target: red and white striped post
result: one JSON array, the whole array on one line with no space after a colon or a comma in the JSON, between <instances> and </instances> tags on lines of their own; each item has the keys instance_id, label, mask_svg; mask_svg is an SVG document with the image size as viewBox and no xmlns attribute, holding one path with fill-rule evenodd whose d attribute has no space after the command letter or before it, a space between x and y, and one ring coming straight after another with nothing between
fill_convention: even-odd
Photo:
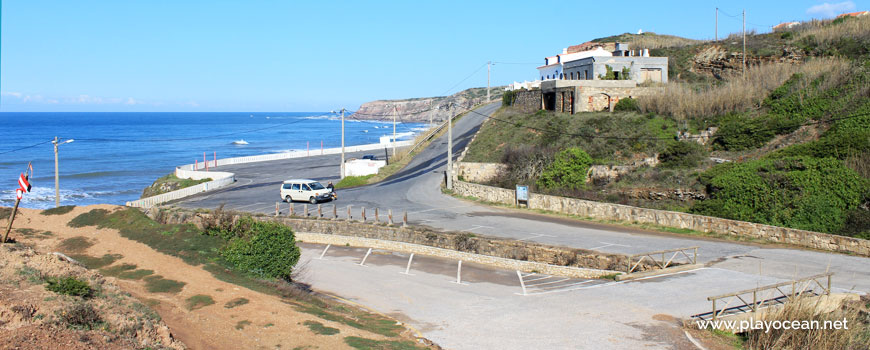
<instances>
[{"instance_id":1,"label":"red and white striped post","mask_svg":"<svg viewBox=\"0 0 870 350\"><path fill-rule=\"evenodd\" d=\"M322 156L324 152L323 147L323 140L321 140L321 154Z\"/></svg>"},{"instance_id":2,"label":"red and white striped post","mask_svg":"<svg viewBox=\"0 0 870 350\"><path fill-rule=\"evenodd\" d=\"M307 156L310 156L310 141L308 141L307 140L306 145Z\"/></svg>"},{"instance_id":3,"label":"red and white striped post","mask_svg":"<svg viewBox=\"0 0 870 350\"><path fill-rule=\"evenodd\" d=\"M208 164L206 156L206 152L203 152L203 156L205 168L206 171L209 171Z\"/></svg>"},{"instance_id":4,"label":"red and white striped post","mask_svg":"<svg viewBox=\"0 0 870 350\"><path fill-rule=\"evenodd\" d=\"M198 170L198 159L195 159L195 166L193 170L195 171Z\"/></svg>"},{"instance_id":5,"label":"red and white striped post","mask_svg":"<svg viewBox=\"0 0 870 350\"><path fill-rule=\"evenodd\" d=\"M218 166L216 160L216 151L214 151L213 158L214 159L213 166L216 167Z\"/></svg>"}]
</instances>

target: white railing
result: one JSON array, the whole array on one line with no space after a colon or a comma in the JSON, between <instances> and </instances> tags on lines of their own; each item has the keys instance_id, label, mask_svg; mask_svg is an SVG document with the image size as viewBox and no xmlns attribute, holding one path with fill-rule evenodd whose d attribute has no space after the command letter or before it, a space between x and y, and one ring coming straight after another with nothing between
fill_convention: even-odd
<instances>
[{"instance_id":1,"label":"white railing","mask_svg":"<svg viewBox=\"0 0 870 350\"><path fill-rule=\"evenodd\" d=\"M132 201L126 202L126 206L145 208L149 208L164 203L200 193L217 189L231 184L235 181L234 173L215 171L202 171L208 168L219 166L268 161L323 155L341 154L341 147L309 151L295 151L280 153L210 160L202 163L188 164L176 167L175 177L198 180L209 178L214 179L208 182L154 196ZM379 144L371 144L345 147L345 152L354 152L376 150L392 146L391 143ZM405 147L413 145L413 141L397 141L395 147Z\"/></svg>"}]
</instances>

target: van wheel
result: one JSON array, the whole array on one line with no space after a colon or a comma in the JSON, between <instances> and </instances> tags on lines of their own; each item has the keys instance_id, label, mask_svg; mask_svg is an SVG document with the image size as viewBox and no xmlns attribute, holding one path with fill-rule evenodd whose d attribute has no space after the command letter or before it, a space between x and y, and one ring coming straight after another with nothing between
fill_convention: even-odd
<instances>
[{"instance_id":1,"label":"van wheel","mask_svg":"<svg viewBox=\"0 0 870 350\"><path fill-rule=\"evenodd\" d=\"M292 202L292 200L291 195L290 197L289 195L285 197L284 200L284 201L288 203Z\"/></svg>"},{"instance_id":2,"label":"van wheel","mask_svg":"<svg viewBox=\"0 0 870 350\"><path fill-rule=\"evenodd\" d=\"M311 197L309 200L310 203L312 204L316 204L318 203L316 198L315 197Z\"/></svg>"}]
</instances>

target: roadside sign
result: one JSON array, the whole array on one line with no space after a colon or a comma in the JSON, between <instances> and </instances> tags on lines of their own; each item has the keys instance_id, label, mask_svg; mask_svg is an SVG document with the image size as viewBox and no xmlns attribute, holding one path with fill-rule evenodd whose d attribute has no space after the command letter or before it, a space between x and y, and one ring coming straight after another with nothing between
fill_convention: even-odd
<instances>
[{"instance_id":1,"label":"roadside sign","mask_svg":"<svg viewBox=\"0 0 870 350\"><path fill-rule=\"evenodd\" d=\"M18 180L19 186L20 189L25 192L29 192L31 189L31 185L30 185L28 180L28 176L26 176L22 173L19 178Z\"/></svg>"},{"instance_id":2,"label":"roadside sign","mask_svg":"<svg viewBox=\"0 0 870 350\"><path fill-rule=\"evenodd\" d=\"M515 204L519 206L520 202L525 202L526 206L528 206L529 195L528 186L522 185L516 185L516 199Z\"/></svg>"}]
</instances>

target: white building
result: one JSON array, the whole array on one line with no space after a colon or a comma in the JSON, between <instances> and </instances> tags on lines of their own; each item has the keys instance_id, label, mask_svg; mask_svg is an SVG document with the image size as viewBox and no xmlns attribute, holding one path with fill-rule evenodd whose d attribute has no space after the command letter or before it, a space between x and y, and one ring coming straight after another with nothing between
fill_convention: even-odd
<instances>
[{"instance_id":1,"label":"white building","mask_svg":"<svg viewBox=\"0 0 870 350\"><path fill-rule=\"evenodd\" d=\"M553 56L545 58L545 65L538 67L539 77L540 80L551 80L556 79L561 80L565 79L563 65L564 63L595 56L595 57L604 56L613 56L612 52L608 51L601 47L596 47L595 49L591 50L569 53L567 48L563 49L563 53Z\"/></svg>"},{"instance_id":2,"label":"white building","mask_svg":"<svg viewBox=\"0 0 870 350\"><path fill-rule=\"evenodd\" d=\"M537 80L533 81L525 81L521 83L516 81L506 87L504 91L511 91L523 89L528 90L535 88L540 88L541 80Z\"/></svg>"}]
</instances>

